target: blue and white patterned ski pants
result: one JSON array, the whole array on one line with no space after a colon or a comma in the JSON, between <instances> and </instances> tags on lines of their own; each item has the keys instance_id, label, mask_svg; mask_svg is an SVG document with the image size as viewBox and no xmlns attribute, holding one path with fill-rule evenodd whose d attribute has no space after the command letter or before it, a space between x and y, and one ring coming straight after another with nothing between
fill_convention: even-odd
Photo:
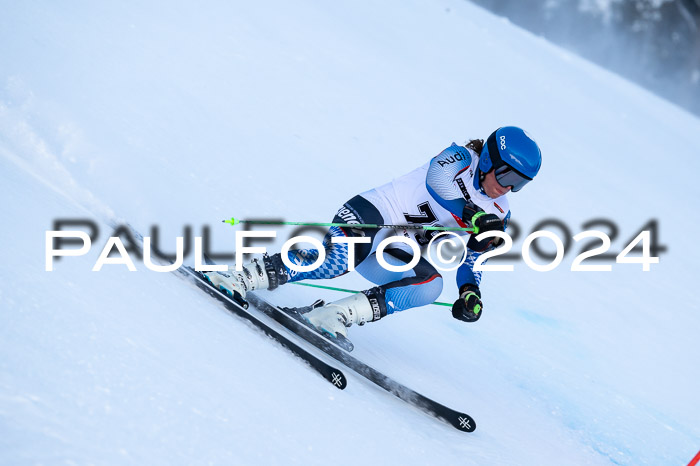
<instances>
[{"instance_id":1,"label":"blue and white patterned ski pants","mask_svg":"<svg viewBox=\"0 0 700 466\"><path fill-rule=\"evenodd\" d=\"M331 243L331 238L342 236L350 237L365 236L371 238L372 244L355 244L355 267L357 272L370 281L380 286L376 288L384 299L387 314L429 304L436 300L441 293L443 284L442 275L423 257L414 268L405 272L392 272L385 269L377 262L376 253L372 251L379 229L358 229L331 227L323 241L326 257L321 266L310 272L296 272L287 268L289 282L311 279L328 279L337 277L348 272L348 244ZM368 223L377 224L384 223L384 219L374 205L360 196L356 196L342 206L332 223ZM319 253L316 249L298 249L289 251L288 256L291 262L300 265L309 265L315 263ZM412 254L399 247L389 247L384 250L384 258L390 265L406 265L412 258Z\"/></svg>"}]
</instances>

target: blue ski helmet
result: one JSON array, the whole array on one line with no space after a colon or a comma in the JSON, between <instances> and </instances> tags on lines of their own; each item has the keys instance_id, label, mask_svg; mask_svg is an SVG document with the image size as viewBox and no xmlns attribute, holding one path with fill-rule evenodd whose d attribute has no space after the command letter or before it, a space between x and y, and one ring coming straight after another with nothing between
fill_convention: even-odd
<instances>
[{"instance_id":1,"label":"blue ski helmet","mask_svg":"<svg viewBox=\"0 0 700 466\"><path fill-rule=\"evenodd\" d=\"M541 166L541 152L536 142L521 128L512 126L500 127L489 136L480 155L479 170L485 174L494 168L496 178L499 184L504 187L511 186L512 192L517 192L536 176Z\"/></svg>"}]
</instances>

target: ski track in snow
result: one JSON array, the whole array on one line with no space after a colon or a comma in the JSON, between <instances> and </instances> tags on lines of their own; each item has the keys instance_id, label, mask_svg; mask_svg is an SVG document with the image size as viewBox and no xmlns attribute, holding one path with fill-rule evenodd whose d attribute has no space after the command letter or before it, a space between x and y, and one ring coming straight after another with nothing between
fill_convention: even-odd
<instances>
[{"instance_id":1,"label":"ski track in snow","mask_svg":"<svg viewBox=\"0 0 700 466\"><path fill-rule=\"evenodd\" d=\"M134 4L128 9L87 4L65 11L50 5L13 5L0 21L0 42L19 44L5 53L7 66L0 75L0 166L4 220L0 299L0 464L75 462L295 464L382 462L413 464L686 464L700 446L696 332L700 307L690 282L700 255L691 245L698 223L686 206L700 195L693 179L700 126L698 118L465 2L443 1L432 4L294 4L216 6L217 16L182 5L166 10ZM484 273L485 316L475 325L463 325L436 306L411 310L350 331L358 357L410 387L475 417L479 429L467 436L429 418L349 373L349 387L340 393L274 343L171 274L106 266L101 273L89 272L112 226L128 221L144 233L158 223L165 246L186 225L212 224L214 249L232 251L233 230L216 224L222 217L274 217L325 222L346 198L424 163L449 143L487 134L501 124L519 124L532 132L543 147L544 165L536 183L511 198L514 217L525 230L544 217L556 216L574 228L593 217L612 217L621 228L616 250L650 218L658 218L667 252L649 274L619 263L609 274L570 273L571 252L556 272L536 273L517 262L515 274ZM44 272L44 233L56 218L92 218L100 224L100 237L87 257L57 260L55 272ZM332 300L340 294L287 286L264 297L286 305L306 304L317 297ZM350 274L327 284L360 290L369 284ZM446 273L442 302L455 300L454 274ZM673 181L658 185L670 170ZM504 62L518 73L500 71Z\"/></svg>"}]
</instances>

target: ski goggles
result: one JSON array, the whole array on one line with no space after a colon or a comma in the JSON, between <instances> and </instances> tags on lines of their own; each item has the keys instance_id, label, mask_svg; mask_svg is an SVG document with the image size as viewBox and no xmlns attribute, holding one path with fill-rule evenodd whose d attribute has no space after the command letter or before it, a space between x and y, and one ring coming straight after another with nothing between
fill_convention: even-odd
<instances>
[{"instance_id":1,"label":"ski goggles","mask_svg":"<svg viewBox=\"0 0 700 466\"><path fill-rule=\"evenodd\" d=\"M496 133L494 132L487 140L487 150L492 163L492 166L495 167L495 177L499 184L504 188L511 187L511 191L516 192L520 190L525 185L532 180L532 179L519 172L502 160L496 140Z\"/></svg>"},{"instance_id":2,"label":"ski goggles","mask_svg":"<svg viewBox=\"0 0 700 466\"><path fill-rule=\"evenodd\" d=\"M486 141L486 146L492 165L495 169L496 181L506 189L509 185L511 191L515 192L519 191L532 180L515 169L503 161L496 142L496 133L493 133Z\"/></svg>"},{"instance_id":3,"label":"ski goggles","mask_svg":"<svg viewBox=\"0 0 700 466\"><path fill-rule=\"evenodd\" d=\"M505 164L504 164L495 170L495 177L498 183L504 188L511 187L511 191L516 192L520 190L524 186L531 181L531 179L523 175L511 167Z\"/></svg>"}]
</instances>

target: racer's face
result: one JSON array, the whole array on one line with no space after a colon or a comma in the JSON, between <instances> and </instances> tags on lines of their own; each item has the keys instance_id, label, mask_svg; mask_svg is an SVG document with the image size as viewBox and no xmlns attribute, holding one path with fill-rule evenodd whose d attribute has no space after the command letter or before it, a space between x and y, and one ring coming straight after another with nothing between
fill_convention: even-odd
<instances>
[{"instance_id":1,"label":"racer's face","mask_svg":"<svg viewBox=\"0 0 700 466\"><path fill-rule=\"evenodd\" d=\"M499 197L511 191L511 186L504 187L499 184L495 176L495 170L490 170L486 175L482 183L485 192L490 198L494 199Z\"/></svg>"}]
</instances>

